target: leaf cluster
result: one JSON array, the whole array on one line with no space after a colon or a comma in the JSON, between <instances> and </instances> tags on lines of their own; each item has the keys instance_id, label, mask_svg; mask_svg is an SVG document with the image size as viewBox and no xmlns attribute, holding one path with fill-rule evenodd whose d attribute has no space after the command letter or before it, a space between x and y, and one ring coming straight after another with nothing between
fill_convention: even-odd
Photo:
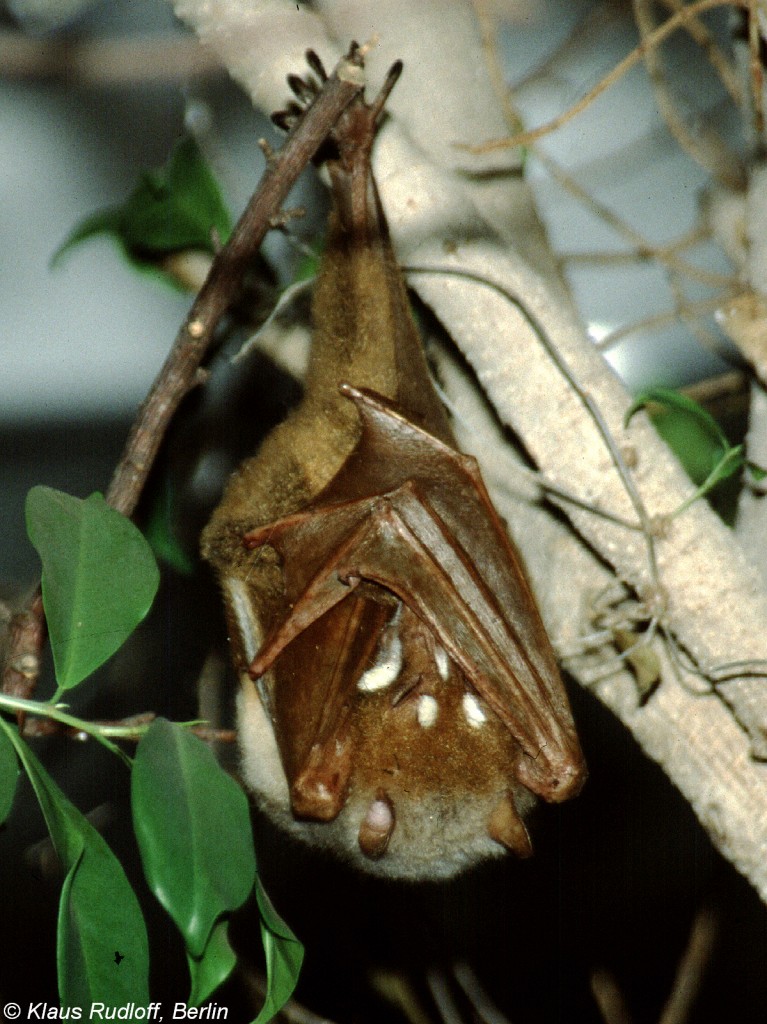
<instances>
[{"instance_id":1,"label":"leaf cluster","mask_svg":"<svg viewBox=\"0 0 767 1024\"><path fill-rule=\"evenodd\" d=\"M0 712L43 715L74 726L94 736L126 762L131 772L131 801L134 829L148 886L175 923L185 944L190 977L189 1005L203 1003L231 975L237 960L227 936L229 918L254 892L260 912L268 979L267 1002L256 1020L264 1024L284 1005L296 985L304 949L275 912L258 880L248 804L243 791L218 763L209 748L183 726L159 718L144 727L132 762L113 741L122 730L75 719L58 700L113 655L146 615L157 591L159 575L150 547L138 529L96 494L82 500L46 487L34 487L27 496L27 531L42 560L42 590L58 689L51 703L0 696ZM0 716L0 824L10 815L21 766L31 781L65 876L59 900L57 939L58 988L62 1006L149 1004L149 946L143 912L123 869L107 843L52 779L10 718ZM116 969L115 949L123 958ZM125 726L124 735L138 730Z\"/></svg>"}]
</instances>

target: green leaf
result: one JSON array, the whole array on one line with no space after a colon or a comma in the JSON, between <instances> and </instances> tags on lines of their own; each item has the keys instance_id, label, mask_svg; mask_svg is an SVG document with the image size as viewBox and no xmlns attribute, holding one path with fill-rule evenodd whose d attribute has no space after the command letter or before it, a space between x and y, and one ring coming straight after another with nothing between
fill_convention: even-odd
<instances>
[{"instance_id":1,"label":"green leaf","mask_svg":"<svg viewBox=\"0 0 767 1024\"><path fill-rule=\"evenodd\" d=\"M131 998L141 1002L148 999L148 946L140 909L121 867L108 849L102 851L92 842L86 842L80 860L68 872L61 895L58 926L57 954L60 996L64 1005L85 1005L97 999L111 1005L121 1005ZM132 937L130 922L123 921L135 914L137 920ZM130 899L130 909L124 902Z\"/></svg>"},{"instance_id":2,"label":"green leaf","mask_svg":"<svg viewBox=\"0 0 767 1024\"><path fill-rule=\"evenodd\" d=\"M728 439L714 418L700 405L678 391L662 387L648 388L637 396L625 416L626 425L639 409L647 407L655 427L666 442L679 459L693 482L699 485L708 479L713 470L727 457L727 466L732 466L728 454L731 449ZM739 467L733 465L732 473Z\"/></svg>"},{"instance_id":3,"label":"green leaf","mask_svg":"<svg viewBox=\"0 0 767 1024\"><path fill-rule=\"evenodd\" d=\"M4 731L0 730L0 825L6 820L13 806L19 772L18 760L11 741Z\"/></svg>"},{"instance_id":4,"label":"green leaf","mask_svg":"<svg viewBox=\"0 0 767 1024\"><path fill-rule=\"evenodd\" d=\"M57 955L59 994L63 1006L83 1006L98 1001L110 1006L122 1005L132 999L141 1005L148 1003L148 944L145 926L137 900L121 866L103 838L65 796L15 730L5 723L1 723L7 737L11 740L35 790L57 854L66 873L59 906ZM115 961L116 951L124 957L118 965Z\"/></svg>"},{"instance_id":5,"label":"green leaf","mask_svg":"<svg viewBox=\"0 0 767 1024\"><path fill-rule=\"evenodd\" d=\"M295 990L304 957L304 947L276 912L259 879L256 884L256 892L261 918L261 931L266 961L267 977L267 993L265 1003L253 1024L267 1024L289 1000Z\"/></svg>"},{"instance_id":6,"label":"green leaf","mask_svg":"<svg viewBox=\"0 0 767 1024\"><path fill-rule=\"evenodd\" d=\"M189 1004L193 1006L198 1006L207 1000L230 975L236 963L236 956L229 943L227 935L228 921L222 919L213 929L201 958L192 957L187 953L188 964L192 983Z\"/></svg>"},{"instance_id":7,"label":"green leaf","mask_svg":"<svg viewBox=\"0 0 767 1024\"><path fill-rule=\"evenodd\" d=\"M143 174L135 189L121 206L112 207L89 216L78 224L53 257L54 265L71 248L98 233L108 233L117 237L129 257L135 262L154 264L163 256L176 251L197 249L214 253L214 234L224 243L231 232L231 219L216 181L193 138L186 136L176 144L166 165L161 169Z\"/></svg>"},{"instance_id":8,"label":"green leaf","mask_svg":"<svg viewBox=\"0 0 767 1024\"><path fill-rule=\"evenodd\" d=\"M242 790L220 766L207 746L180 726L158 718L138 744L132 775L132 799L133 819L146 877L152 890L183 934L190 956L201 958L217 919L244 903L252 889L256 869L248 802Z\"/></svg>"},{"instance_id":9,"label":"green leaf","mask_svg":"<svg viewBox=\"0 0 767 1024\"><path fill-rule=\"evenodd\" d=\"M637 396L627 412L624 421L626 425L638 410L653 403L685 413L700 424L707 433L722 446L726 447L729 443L724 433L716 421L702 406L679 391L659 386L646 389Z\"/></svg>"},{"instance_id":10,"label":"green leaf","mask_svg":"<svg viewBox=\"0 0 767 1024\"><path fill-rule=\"evenodd\" d=\"M143 175L138 186L122 207L121 236L130 250L155 254L190 249L200 249L213 252L213 230L225 241L231 226L217 186L193 140L187 137L176 146L165 169Z\"/></svg>"},{"instance_id":11,"label":"green leaf","mask_svg":"<svg viewBox=\"0 0 767 1024\"><path fill-rule=\"evenodd\" d=\"M112 207L91 214L79 222L59 248L55 252L51 260L51 266L56 266L68 251L90 238L99 234L111 234L119 239L122 220L122 214L119 207Z\"/></svg>"},{"instance_id":12,"label":"green leaf","mask_svg":"<svg viewBox=\"0 0 767 1024\"><path fill-rule=\"evenodd\" d=\"M107 506L102 496L96 492L84 501L48 487L36 486L27 494L26 515L28 534L42 561L42 593L58 684L61 689L68 689L78 684L117 651L149 611L159 583L159 572L150 548L140 531L125 517Z\"/></svg>"}]
</instances>

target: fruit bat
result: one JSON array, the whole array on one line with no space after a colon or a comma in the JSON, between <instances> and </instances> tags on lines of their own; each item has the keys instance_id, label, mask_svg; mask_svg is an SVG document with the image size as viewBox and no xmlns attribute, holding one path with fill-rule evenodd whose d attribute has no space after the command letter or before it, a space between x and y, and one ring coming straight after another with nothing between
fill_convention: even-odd
<instances>
[{"instance_id":1,"label":"fruit bat","mask_svg":"<svg viewBox=\"0 0 767 1024\"><path fill-rule=\"evenodd\" d=\"M563 683L519 554L491 502L475 459L458 451L444 407L435 391L371 171L371 150L386 98L403 68L397 62L373 103L359 96L346 108L322 149L333 192L327 244L313 294L311 352L302 401L234 474L203 536L203 553L215 568L223 594L235 663L240 676L239 727L243 776L265 814L304 842L328 849L373 874L413 879L449 877L482 859L510 851L523 858L533 851L524 819L537 798L558 803L578 793L586 774ZM274 119L289 129L325 79L321 63L312 53L308 59L317 79L288 78L298 101Z\"/></svg>"}]
</instances>

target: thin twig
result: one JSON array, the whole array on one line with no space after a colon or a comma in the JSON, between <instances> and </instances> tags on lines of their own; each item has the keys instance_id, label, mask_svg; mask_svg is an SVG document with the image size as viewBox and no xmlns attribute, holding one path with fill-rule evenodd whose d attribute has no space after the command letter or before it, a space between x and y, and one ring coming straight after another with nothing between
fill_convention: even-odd
<instances>
[{"instance_id":1,"label":"thin twig","mask_svg":"<svg viewBox=\"0 0 767 1024\"><path fill-rule=\"evenodd\" d=\"M48 717L55 720L63 726L73 728L77 733L91 736L112 753L122 759L126 764L130 765L130 759L104 732L100 730L92 723L78 718L67 711L66 706L0 695L0 710L14 714L20 717L27 715L38 715ZM5 727L6 723L0 718L0 723Z\"/></svg>"},{"instance_id":2,"label":"thin twig","mask_svg":"<svg viewBox=\"0 0 767 1024\"><path fill-rule=\"evenodd\" d=\"M680 390L691 399L707 407L714 406L718 403L733 401L741 402L745 405L749 383L749 376L741 370L731 370L705 379L686 386Z\"/></svg>"},{"instance_id":3,"label":"thin twig","mask_svg":"<svg viewBox=\"0 0 767 1024\"><path fill-rule=\"evenodd\" d=\"M592 669L582 669L579 673L580 684L588 689L613 676L628 665L636 679L639 673L638 668L647 650L653 651L652 644L657 636L666 637L660 631L660 618L655 616L649 620L648 627L640 637L623 650L614 651L608 659ZM558 654L563 662L575 663L582 659L588 648L594 649L598 646L616 645L618 641L615 629L579 638L583 648L580 652L572 648L568 650L558 649ZM598 645L590 641L601 639L604 635L604 642ZM642 698L642 691L639 687L639 697Z\"/></svg>"},{"instance_id":4,"label":"thin twig","mask_svg":"<svg viewBox=\"0 0 767 1024\"><path fill-rule=\"evenodd\" d=\"M677 253L705 240L706 235L697 228L666 245L655 246L635 229L583 188L572 176L568 174L540 147L533 146L533 157L541 163L553 179L566 191L635 247L637 259L655 260L693 280L715 287L721 284L731 285L735 279L712 274L681 258Z\"/></svg>"},{"instance_id":5,"label":"thin twig","mask_svg":"<svg viewBox=\"0 0 767 1024\"><path fill-rule=\"evenodd\" d=\"M443 1024L464 1024L457 1006L453 998L445 974L439 969L429 969L426 973L426 980L428 988Z\"/></svg>"},{"instance_id":6,"label":"thin twig","mask_svg":"<svg viewBox=\"0 0 767 1024\"><path fill-rule=\"evenodd\" d=\"M635 19L642 43L645 47L644 59L654 95L657 108L668 129L682 150L721 184L732 189L741 188L745 181L745 171L740 161L718 136L699 125L696 131L691 131L680 113L678 100L673 97L665 72L659 47L647 46L648 41L657 27L653 9L649 0L632 0ZM681 14L683 10L680 6L676 14Z\"/></svg>"},{"instance_id":7,"label":"thin twig","mask_svg":"<svg viewBox=\"0 0 767 1024\"><path fill-rule=\"evenodd\" d=\"M575 104L566 111L537 128L500 139L473 146L459 146L469 152L483 154L520 146L527 146L536 140L550 134L578 115L605 91L644 58L648 49L659 45L677 30L685 26L692 17L705 11L725 6L748 6L750 0L697 0L697 2L686 5L669 18L615 66L613 70Z\"/></svg>"},{"instance_id":8,"label":"thin twig","mask_svg":"<svg viewBox=\"0 0 767 1024\"><path fill-rule=\"evenodd\" d=\"M718 45L713 34L697 17L689 17L685 24L685 29L693 40L699 45L719 77L722 84L734 102L739 106L742 101L742 90L735 66ZM665 7L674 13L680 12L684 6L683 0L661 0Z\"/></svg>"},{"instance_id":9,"label":"thin twig","mask_svg":"<svg viewBox=\"0 0 767 1024\"><path fill-rule=\"evenodd\" d=\"M759 150L763 150L765 142L764 135L765 121L763 95L764 75L761 57L761 39L759 29L759 17L758 0L747 0L748 18L748 40L750 55L750 68L752 83L751 93L753 106L754 130L755 136Z\"/></svg>"},{"instance_id":10,"label":"thin twig","mask_svg":"<svg viewBox=\"0 0 767 1024\"><path fill-rule=\"evenodd\" d=\"M716 354L721 354L722 346L721 333L717 334L705 323L703 318L690 312L694 304L689 298L680 275L675 270L670 269L668 275L668 282L680 323L685 324L701 347ZM736 288L736 282L733 282L729 289L730 295ZM720 300L726 302L727 296L719 296Z\"/></svg>"},{"instance_id":11,"label":"thin twig","mask_svg":"<svg viewBox=\"0 0 767 1024\"><path fill-rule=\"evenodd\" d=\"M137 743L142 737L147 727L157 716L153 713L147 713L120 720L88 720L103 735L117 734L121 740ZM25 737L35 737L55 735L63 735L71 739L82 741L86 739L88 734L84 733L82 729L71 726L65 726L59 722L48 719L28 719L22 732ZM234 743L238 737L235 729L214 728L206 725L196 725L188 728L188 732L207 743Z\"/></svg>"},{"instance_id":12,"label":"thin twig","mask_svg":"<svg viewBox=\"0 0 767 1024\"><path fill-rule=\"evenodd\" d=\"M656 250L638 249L614 251L607 250L603 251L560 251L557 256L558 260L565 265L606 267L651 262L663 262L670 264L671 260L663 259L665 247L660 247ZM715 272L684 263L684 274L696 282L712 287L735 289L738 283L734 275Z\"/></svg>"},{"instance_id":13,"label":"thin twig","mask_svg":"<svg viewBox=\"0 0 767 1024\"><path fill-rule=\"evenodd\" d=\"M517 131L521 126L521 119L511 103L509 90L506 85L496 39L497 28L489 8L488 0L472 0L481 34L485 61L493 91L501 106L504 118L509 131Z\"/></svg>"},{"instance_id":14,"label":"thin twig","mask_svg":"<svg viewBox=\"0 0 767 1024\"><path fill-rule=\"evenodd\" d=\"M596 348L602 352L607 351L630 335L671 325L681 319L698 318L712 314L717 311L730 296L726 294L703 300L688 302L682 306L656 314L633 322L615 330L594 343Z\"/></svg>"},{"instance_id":15,"label":"thin twig","mask_svg":"<svg viewBox=\"0 0 767 1024\"><path fill-rule=\"evenodd\" d=\"M711 695L716 696L738 722L737 704L727 697L726 693L720 688L719 684L746 678L767 678L767 659L739 660L712 666L699 666L679 644L673 634L669 631L664 634L671 663L677 672L677 678L686 691L696 697ZM697 689L690 685L690 675L702 681L702 686Z\"/></svg>"},{"instance_id":16,"label":"thin twig","mask_svg":"<svg viewBox=\"0 0 767 1024\"><path fill-rule=\"evenodd\" d=\"M575 22L561 41L527 72L520 77L515 77L511 89L516 95L553 77L558 78L560 67L581 64L583 53L599 52L601 48L598 40L612 34L617 28L623 16L619 6L615 4L602 3L592 5L590 9Z\"/></svg>"},{"instance_id":17,"label":"thin twig","mask_svg":"<svg viewBox=\"0 0 767 1024\"><path fill-rule=\"evenodd\" d=\"M509 1018L499 1010L479 981L473 969L465 962L454 964L453 971L454 977L464 994L471 1004L473 1010L479 1020L484 1024L511 1024Z\"/></svg>"},{"instance_id":18,"label":"thin twig","mask_svg":"<svg viewBox=\"0 0 767 1024\"><path fill-rule=\"evenodd\" d=\"M562 501L591 513L605 520L627 529L637 531L641 529L640 524L596 505L579 496L558 484L548 481L541 472L519 465L516 469L520 476L526 478L543 492L552 495ZM508 483L504 480L492 476L487 478L493 483L494 487L508 490Z\"/></svg>"}]
</instances>

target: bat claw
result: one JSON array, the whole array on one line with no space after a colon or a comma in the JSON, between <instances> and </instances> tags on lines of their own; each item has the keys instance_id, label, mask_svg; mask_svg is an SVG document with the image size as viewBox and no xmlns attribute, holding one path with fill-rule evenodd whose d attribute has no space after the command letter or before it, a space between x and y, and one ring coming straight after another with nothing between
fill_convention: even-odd
<instances>
[{"instance_id":1,"label":"bat claw","mask_svg":"<svg viewBox=\"0 0 767 1024\"><path fill-rule=\"evenodd\" d=\"M318 96L328 79L328 74L321 59L314 50L308 49L305 55L307 64L316 77L312 75L302 76L292 73L287 76L287 84L297 101L290 101L285 109L274 112L270 118L281 130L288 131L295 126ZM356 43L352 43L346 59L353 64L359 64L361 60L360 49ZM389 91L394 86L392 81Z\"/></svg>"},{"instance_id":2,"label":"bat claw","mask_svg":"<svg viewBox=\"0 0 767 1024\"><path fill-rule=\"evenodd\" d=\"M324 83L328 80L327 72L321 59L315 51L311 49L308 49L305 54L306 60L310 67L318 77L320 81Z\"/></svg>"}]
</instances>

